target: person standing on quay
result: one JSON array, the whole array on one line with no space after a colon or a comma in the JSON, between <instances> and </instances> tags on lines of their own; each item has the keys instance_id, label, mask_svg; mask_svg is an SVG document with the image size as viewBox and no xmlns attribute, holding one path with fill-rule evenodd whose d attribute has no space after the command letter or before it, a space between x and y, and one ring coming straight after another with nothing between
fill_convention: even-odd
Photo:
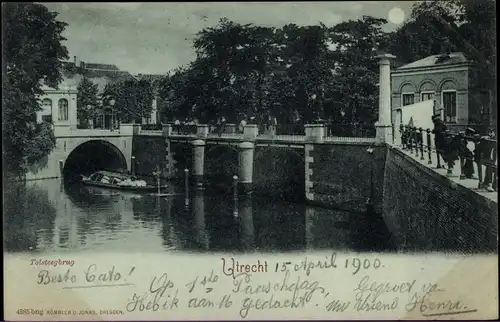
<instances>
[{"instance_id":1,"label":"person standing on quay","mask_svg":"<svg viewBox=\"0 0 500 322\"><path fill-rule=\"evenodd\" d=\"M480 179L479 187L484 189L490 192L496 191L497 187L497 176L496 169L492 169L496 166L496 152L494 147L496 144L495 140L496 134L494 130L490 128L488 135L481 138L479 142L476 147L475 154L475 158L478 165L479 181ZM485 165L485 175L483 181L482 174L482 166ZM493 187L490 185L493 184Z\"/></svg>"},{"instance_id":2,"label":"person standing on quay","mask_svg":"<svg viewBox=\"0 0 500 322\"><path fill-rule=\"evenodd\" d=\"M433 116L432 117L432 121L434 125L434 130L433 128L432 133L436 135L435 136L434 140L438 158L440 158L441 157L444 161L446 164L446 159L444 155L444 153L446 142L445 134L447 130L446 126L441 119L439 115L435 115Z\"/></svg>"}]
</instances>

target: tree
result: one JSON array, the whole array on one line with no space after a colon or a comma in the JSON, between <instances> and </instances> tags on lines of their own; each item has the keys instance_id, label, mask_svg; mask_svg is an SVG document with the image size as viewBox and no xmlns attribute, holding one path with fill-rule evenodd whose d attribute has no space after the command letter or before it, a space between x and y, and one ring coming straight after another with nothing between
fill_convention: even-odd
<instances>
[{"instance_id":1,"label":"tree","mask_svg":"<svg viewBox=\"0 0 500 322\"><path fill-rule=\"evenodd\" d=\"M337 109L329 111L332 116L340 118L344 123L352 123L358 122L373 125L377 118L378 106L378 89L376 85L378 81L378 65L376 55L378 47L384 45L386 41L386 36L381 27L387 20L365 16L360 19L347 21L330 28L330 41L336 45L330 59L335 62L334 73L334 78L329 95L331 109Z\"/></svg>"},{"instance_id":2,"label":"tree","mask_svg":"<svg viewBox=\"0 0 500 322\"><path fill-rule=\"evenodd\" d=\"M428 1L417 3L412 9L411 19L400 28L392 35L390 51L398 57L402 62L411 62L432 55L451 52L463 52L466 56L482 65L483 69L483 83L492 92L492 106L496 106L496 18L495 1L491 0L474 1L470 0L454 0L450 1ZM496 113L496 107L492 111Z\"/></svg>"},{"instance_id":3,"label":"tree","mask_svg":"<svg viewBox=\"0 0 500 322\"><path fill-rule=\"evenodd\" d=\"M290 110L298 110L304 115L314 104L309 98L316 90L323 91L326 79L331 75L323 68L328 64L325 60L326 49L325 26L316 26L300 27L293 25L286 26L281 29L241 24L222 19L216 27L204 29L198 33L194 44L197 54L197 59L184 69L176 71L163 82L160 94L162 98L168 97L175 92L168 109L170 114L173 110L181 117L189 115L204 120L210 121L210 117L224 116L229 122L235 122L244 115L262 115L270 113L283 122L289 122L292 114ZM196 110L190 109L194 105L198 106ZM317 96L322 99L322 94Z\"/></svg>"},{"instance_id":4,"label":"tree","mask_svg":"<svg viewBox=\"0 0 500 322\"><path fill-rule=\"evenodd\" d=\"M114 109L119 119L123 122L141 122L143 117L147 118L151 115L153 98L153 89L149 80L138 80L134 78L106 84L103 94L104 97L114 98L115 102Z\"/></svg>"},{"instance_id":5,"label":"tree","mask_svg":"<svg viewBox=\"0 0 500 322\"><path fill-rule=\"evenodd\" d=\"M41 108L38 95L42 95L41 82L56 89L62 77L60 71L62 59L68 59L68 53L66 47L61 44L66 39L61 35L67 24L57 20L57 13L51 12L43 5L30 3L6 3L2 7L4 29L3 40L4 56L3 71L3 94L2 101L3 105L4 155L4 173L7 177L22 178L26 172L29 165L36 162L49 153L55 145L55 140L45 126L36 126L36 114Z\"/></svg>"},{"instance_id":6,"label":"tree","mask_svg":"<svg viewBox=\"0 0 500 322\"><path fill-rule=\"evenodd\" d=\"M163 81L160 93L161 98L169 97L168 114L180 117L194 116L204 120L223 115L228 121L233 122L243 115L265 116L270 115L277 117L279 123L311 122L319 117L332 116L338 121L346 114L345 121L372 123L376 120L378 69L375 53L376 46L385 44L387 36L381 29L386 20L370 17L365 17L359 20L346 22L330 28L324 25L308 26L286 25L280 28L242 25L223 18L216 27L202 29L193 43L197 53L196 60L184 68L176 71ZM335 51L328 48L332 44L336 45ZM194 111L190 108L195 104L199 107Z\"/></svg>"},{"instance_id":7,"label":"tree","mask_svg":"<svg viewBox=\"0 0 500 322\"><path fill-rule=\"evenodd\" d=\"M98 91L98 85L93 83L92 81L85 77L83 77L78 86L77 109L77 115L81 125L87 127L90 119L92 119L95 115L96 109L98 106L98 101L97 97Z\"/></svg>"}]
</instances>

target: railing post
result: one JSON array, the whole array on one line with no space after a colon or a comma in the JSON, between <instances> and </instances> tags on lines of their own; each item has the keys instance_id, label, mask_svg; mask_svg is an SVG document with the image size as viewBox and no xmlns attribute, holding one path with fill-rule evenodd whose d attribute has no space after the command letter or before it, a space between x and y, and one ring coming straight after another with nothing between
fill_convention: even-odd
<instances>
[{"instance_id":1,"label":"railing post","mask_svg":"<svg viewBox=\"0 0 500 322\"><path fill-rule=\"evenodd\" d=\"M323 124L307 124L304 126L305 134L305 140L308 141L318 142L322 142L324 138L324 131L325 129Z\"/></svg>"},{"instance_id":2,"label":"railing post","mask_svg":"<svg viewBox=\"0 0 500 322\"><path fill-rule=\"evenodd\" d=\"M440 147L436 146L438 145L436 143L435 145L437 160L437 169L438 169L442 168L441 163L440 155L441 151L440 152ZM435 135L437 135L436 133Z\"/></svg>"},{"instance_id":3,"label":"railing post","mask_svg":"<svg viewBox=\"0 0 500 322\"><path fill-rule=\"evenodd\" d=\"M209 132L209 126L205 124L197 124L196 127L196 135L201 138L205 138L208 136Z\"/></svg>"},{"instance_id":4,"label":"railing post","mask_svg":"<svg viewBox=\"0 0 500 322\"><path fill-rule=\"evenodd\" d=\"M493 178L493 183L492 185L494 190L497 191L497 168L495 165L494 169Z\"/></svg>"},{"instance_id":5,"label":"railing post","mask_svg":"<svg viewBox=\"0 0 500 322\"><path fill-rule=\"evenodd\" d=\"M448 158L447 163L447 176L452 176L453 174L454 164L454 160L451 160L451 158ZM449 136L448 134L448 140L449 138L450 134ZM448 145L448 142L447 143Z\"/></svg>"},{"instance_id":6,"label":"railing post","mask_svg":"<svg viewBox=\"0 0 500 322\"><path fill-rule=\"evenodd\" d=\"M493 171L493 179L492 186L495 192L496 190L497 192L497 164L496 166L497 158L497 145L495 144L492 151L493 155L493 161L494 165L492 165Z\"/></svg>"},{"instance_id":7,"label":"railing post","mask_svg":"<svg viewBox=\"0 0 500 322\"><path fill-rule=\"evenodd\" d=\"M413 127L413 138L414 144L415 156L418 157L419 155L418 135L417 129L416 127Z\"/></svg>"},{"instance_id":8,"label":"railing post","mask_svg":"<svg viewBox=\"0 0 500 322\"><path fill-rule=\"evenodd\" d=\"M404 137L404 145L403 149L409 149L409 145L408 132L408 126L406 125L404 125L404 135L403 133Z\"/></svg>"},{"instance_id":9,"label":"railing post","mask_svg":"<svg viewBox=\"0 0 500 322\"><path fill-rule=\"evenodd\" d=\"M189 205L189 171L187 168L183 170L185 175L184 181L185 187L184 186L185 192L185 207L188 207Z\"/></svg>"},{"instance_id":10,"label":"railing post","mask_svg":"<svg viewBox=\"0 0 500 322\"><path fill-rule=\"evenodd\" d=\"M422 160L425 160L424 156L423 141L423 130L420 126L419 130L420 150L420 157L421 155L420 159Z\"/></svg>"},{"instance_id":11,"label":"railing post","mask_svg":"<svg viewBox=\"0 0 500 322\"><path fill-rule=\"evenodd\" d=\"M411 130L411 126L408 125L406 129L406 141L408 146L408 150L410 150L410 153L413 153L413 148Z\"/></svg>"},{"instance_id":12,"label":"railing post","mask_svg":"<svg viewBox=\"0 0 500 322\"><path fill-rule=\"evenodd\" d=\"M428 164L432 164L432 153L431 138L430 134L431 130L428 128L426 129L427 135L427 144L428 160Z\"/></svg>"},{"instance_id":13,"label":"railing post","mask_svg":"<svg viewBox=\"0 0 500 322\"><path fill-rule=\"evenodd\" d=\"M402 124L401 123L399 127L401 142L401 148L404 149L404 125Z\"/></svg>"},{"instance_id":14,"label":"railing post","mask_svg":"<svg viewBox=\"0 0 500 322\"><path fill-rule=\"evenodd\" d=\"M465 171L466 161L467 161L460 148L459 153L460 172L460 176L459 178L460 180L464 180L466 178ZM459 143L461 148L464 144L466 147L467 143L465 140L465 137L461 134L459 134L459 139L460 139Z\"/></svg>"}]
</instances>

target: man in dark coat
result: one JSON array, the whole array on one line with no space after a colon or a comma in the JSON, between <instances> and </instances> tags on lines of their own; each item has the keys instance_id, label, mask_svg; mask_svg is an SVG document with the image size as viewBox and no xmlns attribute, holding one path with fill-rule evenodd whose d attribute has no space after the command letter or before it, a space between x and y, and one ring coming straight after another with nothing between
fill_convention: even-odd
<instances>
[{"instance_id":1,"label":"man in dark coat","mask_svg":"<svg viewBox=\"0 0 500 322\"><path fill-rule=\"evenodd\" d=\"M441 120L440 115L435 115L431 117L434 125L434 130L433 128L432 132L435 136L434 140L436 149L438 152L437 154L439 159L440 156L446 163L444 152L446 148L446 134L447 128L443 121Z\"/></svg>"},{"instance_id":2,"label":"man in dark coat","mask_svg":"<svg viewBox=\"0 0 500 322\"><path fill-rule=\"evenodd\" d=\"M492 167L496 167L496 148L495 150L496 142L496 134L494 130L490 130L487 136L481 137L479 141L476 145L475 154L475 159L478 164L479 180L480 180L479 187L491 192L495 191L497 183L496 180L497 176L496 171L497 170ZM484 180L482 177L482 164L486 167L485 171ZM493 187L490 186L493 182Z\"/></svg>"}]
</instances>

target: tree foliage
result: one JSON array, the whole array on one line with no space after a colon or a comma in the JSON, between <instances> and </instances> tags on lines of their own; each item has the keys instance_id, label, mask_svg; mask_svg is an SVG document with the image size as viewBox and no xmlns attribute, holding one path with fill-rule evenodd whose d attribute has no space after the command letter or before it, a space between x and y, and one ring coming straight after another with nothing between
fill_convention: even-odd
<instances>
[{"instance_id":1,"label":"tree foliage","mask_svg":"<svg viewBox=\"0 0 500 322\"><path fill-rule=\"evenodd\" d=\"M160 87L160 95L165 116L196 117L204 121L210 121L210 117L223 116L230 121L236 121L241 117L253 115L259 117L274 115L281 123L308 122L319 117L333 116L333 105L340 102L356 106L352 101L361 97L359 112L349 114L355 117L362 117L362 111L376 109L376 105L370 105L377 90L373 86L365 86L374 76L376 64L373 58L371 39L382 36L380 28L383 20L366 17L361 20L351 21L330 29L324 25L314 26L300 26L289 24L280 28L242 25L223 18L217 26L200 31L193 44L198 58L188 66L177 70L164 79ZM351 39L338 36L352 26L352 33L368 32L369 38L358 42L364 42L363 50L354 49ZM358 86L359 91L350 96L338 96L346 79L351 83L361 78L364 82ZM359 61L370 62L366 70L355 73L347 72L350 68L357 67ZM338 50L331 52L330 47L332 41L339 42ZM343 72L338 68L339 64L343 64L345 73L340 76L333 72ZM364 79L365 73L369 68L371 74ZM368 59L362 55L369 55Z\"/></svg>"},{"instance_id":2,"label":"tree foliage","mask_svg":"<svg viewBox=\"0 0 500 322\"><path fill-rule=\"evenodd\" d=\"M152 85L148 80L127 79L121 81L108 83L104 89L103 96L108 98L107 103L112 98L115 102L114 109L121 122L141 122L142 118L147 118L151 115L152 109L152 104L154 96Z\"/></svg>"},{"instance_id":3,"label":"tree foliage","mask_svg":"<svg viewBox=\"0 0 500 322\"><path fill-rule=\"evenodd\" d=\"M496 75L496 18L495 1L489 0L474 1L470 0L452 0L450 1L428 1L420 2L414 5L410 19L392 35L390 50L403 62L409 62L424 58L431 55L450 52L463 52L470 58L483 65L492 78Z\"/></svg>"},{"instance_id":4,"label":"tree foliage","mask_svg":"<svg viewBox=\"0 0 500 322\"><path fill-rule=\"evenodd\" d=\"M491 103L493 107L493 119L495 119L497 97L496 80L496 14L495 1L491 0L451 0L449 1L426 1L415 4L412 10L411 18L392 35L390 50L403 62L411 62L432 55L454 52L462 52L470 59L479 63L482 67L481 80L483 87L491 91Z\"/></svg>"},{"instance_id":5,"label":"tree foliage","mask_svg":"<svg viewBox=\"0 0 500 322\"><path fill-rule=\"evenodd\" d=\"M61 60L68 58L67 48L61 43L66 39L61 36L67 24L57 20L57 13L51 12L43 5L30 3L6 3L2 7L4 30L3 37L3 50L4 54L3 71L3 113L4 147L3 151L5 163L4 172L7 176L22 177L30 164L37 161L48 154L55 145L55 140L47 126L36 126L36 112L41 109L38 95L42 95L41 82L56 89L61 79Z\"/></svg>"},{"instance_id":6,"label":"tree foliage","mask_svg":"<svg viewBox=\"0 0 500 322\"><path fill-rule=\"evenodd\" d=\"M444 52L460 51L486 65L492 87L495 83L496 41L494 29L495 19L494 1L451 0L418 2L413 8L410 19L394 32L386 32L382 29L387 20L367 16L333 25L299 26L291 24L278 28L239 24L223 18L218 25L200 31L193 43L197 56L196 60L187 66L177 69L162 81L160 88L160 107L167 119L174 117L195 117L205 122L222 115L230 121L236 121L243 115L265 116L272 113L281 122L288 123L298 119L302 122L309 122L317 117L330 118L337 122L373 124L377 120L378 102L378 67L376 54L382 52L394 53L400 62L406 63Z\"/></svg>"},{"instance_id":7,"label":"tree foliage","mask_svg":"<svg viewBox=\"0 0 500 322\"><path fill-rule=\"evenodd\" d=\"M77 115L81 125L87 125L89 120L95 116L96 110L99 106L98 105L98 100L97 96L98 92L98 85L93 83L92 81L85 77L83 77L78 86L77 91L78 91L77 98Z\"/></svg>"}]
</instances>

